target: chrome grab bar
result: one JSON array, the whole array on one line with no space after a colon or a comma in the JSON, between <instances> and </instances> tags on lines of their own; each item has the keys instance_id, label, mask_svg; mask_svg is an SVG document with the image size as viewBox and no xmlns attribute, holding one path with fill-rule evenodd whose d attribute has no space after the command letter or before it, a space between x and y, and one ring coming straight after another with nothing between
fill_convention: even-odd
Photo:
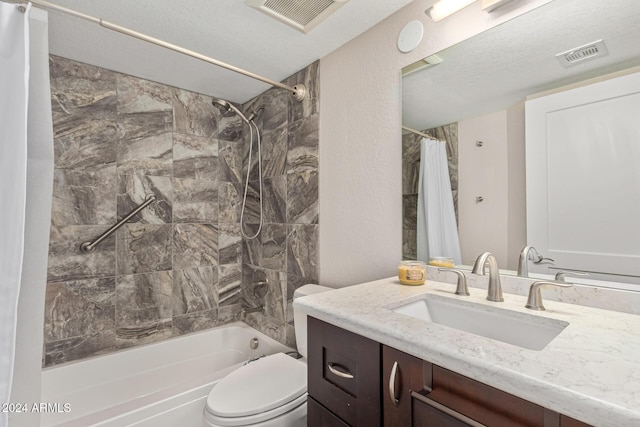
<instances>
[{"instance_id":1,"label":"chrome grab bar","mask_svg":"<svg viewBox=\"0 0 640 427\"><path fill-rule=\"evenodd\" d=\"M145 202L140 205L133 211L99 236L94 241L90 241L82 243L80 247L81 252L88 253L93 252L96 246L104 240L123 225L135 215L152 203L156 202L157 198L153 195L148 195Z\"/></svg>"}]
</instances>

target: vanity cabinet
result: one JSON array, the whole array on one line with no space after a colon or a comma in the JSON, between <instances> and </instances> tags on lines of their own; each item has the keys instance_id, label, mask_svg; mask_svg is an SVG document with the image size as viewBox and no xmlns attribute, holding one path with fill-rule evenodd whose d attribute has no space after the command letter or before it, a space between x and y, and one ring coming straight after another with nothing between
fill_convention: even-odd
<instances>
[{"instance_id":1,"label":"vanity cabinet","mask_svg":"<svg viewBox=\"0 0 640 427\"><path fill-rule=\"evenodd\" d=\"M379 343L313 318L308 317L308 392L310 397L322 408L313 408L318 413L323 408L334 414L348 426L380 427L381 423L381 400L380 383L381 350ZM322 420L316 421L309 412L308 427L321 427L338 426L342 424L331 424L327 414L322 415Z\"/></svg>"},{"instance_id":2,"label":"vanity cabinet","mask_svg":"<svg viewBox=\"0 0 640 427\"><path fill-rule=\"evenodd\" d=\"M309 400L308 427L352 426L417 427L480 427L484 426L509 427L587 427L587 425L525 400L410 355L313 318L309 318L309 345L308 349L309 381Z\"/></svg>"}]
</instances>

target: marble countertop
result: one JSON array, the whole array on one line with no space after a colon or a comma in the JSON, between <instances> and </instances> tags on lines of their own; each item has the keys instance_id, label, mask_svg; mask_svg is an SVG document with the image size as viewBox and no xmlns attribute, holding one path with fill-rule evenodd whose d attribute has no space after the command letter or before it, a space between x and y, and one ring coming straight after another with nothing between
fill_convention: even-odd
<instances>
[{"instance_id":1,"label":"marble countertop","mask_svg":"<svg viewBox=\"0 0 640 427\"><path fill-rule=\"evenodd\" d=\"M455 285L430 280L423 286L404 286L394 277L295 299L294 306L311 316L374 340L527 400L595 426L640 427L640 316L631 314L545 300L546 311L536 312L524 308L527 297L504 293L505 302L498 303L485 300L486 290L469 287L471 296L463 297L454 295ZM529 350L393 312L387 307L397 306L400 301L417 299L424 294L433 294L568 322L568 326L541 351Z\"/></svg>"}]
</instances>

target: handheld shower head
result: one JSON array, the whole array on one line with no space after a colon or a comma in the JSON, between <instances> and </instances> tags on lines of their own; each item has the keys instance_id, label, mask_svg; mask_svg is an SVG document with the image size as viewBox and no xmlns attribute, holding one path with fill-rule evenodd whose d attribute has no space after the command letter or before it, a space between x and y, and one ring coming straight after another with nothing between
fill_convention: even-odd
<instances>
[{"instance_id":1,"label":"handheld shower head","mask_svg":"<svg viewBox=\"0 0 640 427\"><path fill-rule=\"evenodd\" d=\"M213 98L212 101L213 106L220 110L223 115L231 111L238 115L249 127L248 154L248 159L247 163L248 167L244 189L244 193L240 215L240 230L243 237L250 240L256 238L261 232L264 219L263 212L263 183L262 166L261 143L260 130L253 120L265 109L261 107L248 114L248 119L241 110L227 100L217 98ZM245 233L244 228L244 217L249 184L250 171L252 166L253 141L254 127L257 140L257 157L259 180L260 219L259 226L255 234L251 235Z\"/></svg>"},{"instance_id":2,"label":"handheld shower head","mask_svg":"<svg viewBox=\"0 0 640 427\"><path fill-rule=\"evenodd\" d=\"M249 124L249 119L236 107L231 103L223 99L213 98L212 105L219 109L223 114L232 111L240 117L245 123Z\"/></svg>"},{"instance_id":3,"label":"handheld shower head","mask_svg":"<svg viewBox=\"0 0 640 427\"><path fill-rule=\"evenodd\" d=\"M228 101L222 99L214 98L213 97L212 104L212 105L219 109L220 111L224 113L226 112L231 111L230 104Z\"/></svg>"}]
</instances>

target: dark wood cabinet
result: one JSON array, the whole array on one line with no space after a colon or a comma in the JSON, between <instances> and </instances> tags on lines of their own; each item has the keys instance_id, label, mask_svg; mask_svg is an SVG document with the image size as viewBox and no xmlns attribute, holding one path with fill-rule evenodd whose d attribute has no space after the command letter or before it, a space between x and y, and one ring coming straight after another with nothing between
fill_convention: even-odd
<instances>
[{"instance_id":1,"label":"dark wood cabinet","mask_svg":"<svg viewBox=\"0 0 640 427\"><path fill-rule=\"evenodd\" d=\"M411 424L404 424L405 426L420 427L477 427L478 425L472 420L466 420L459 416L454 416L443 410L444 408L439 408L431 404L426 404L422 401L413 399L412 404L412 419Z\"/></svg>"},{"instance_id":2,"label":"dark wood cabinet","mask_svg":"<svg viewBox=\"0 0 640 427\"><path fill-rule=\"evenodd\" d=\"M572 418L562 415L560 415L560 427L592 427L587 424L576 420Z\"/></svg>"},{"instance_id":3,"label":"dark wood cabinet","mask_svg":"<svg viewBox=\"0 0 640 427\"><path fill-rule=\"evenodd\" d=\"M310 396L350 426L377 427L381 425L380 370L380 344L376 342L313 318L308 318L308 391ZM323 425L308 417L308 427L317 427Z\"/></svg>"},{"instance_id":4,"label":"dark wood cabinet","mask_svg":"<svg viewBox=\"0 0 640 427\"><path fill-rule=\"evenodd\" d=\"M308 426L323 427L349 427L349 425L345 423L339 418L312 398L308 396L307 403L307 410Z\"/></svg>"},{"instance_id":5,"label":"dark wood cabinet","mask_svg":"<svg viewBox=\"0 0 640 427\"><path fill-rule=\"evenodd\" d=\"M431 386L431 377L432 365L413 356L386 346L382 346L383 426L412 426L412 392L423 390Z\"/></svg>"},{"instance_id":6,"label":"dark wood cabinet","mask_svg":"<svg viewBox=\"0 0 640 427\"><path fill-rule=\"evenodd\" d=\"M452 371L313 318L309 318L308 342L309 386L310 405L308 415L308 427L350 426L355 427L484 427L590 427L585 424Z\"/></svg>"},{"instance_id":7,"label":"dark wood cabinet","mask_svg":"<svg viewBox=\"0 0 640 427\"><path fill-rule=\"evenodd\" d=\"M554 412L547 415L545 408L481 383L459 374L434 365L433 370L433 381L432 390L429 394L429 398L470 418L484 425L492 426L537 427L558 427L557 415L553 420Z\"/></svg>"}]
</instances>

